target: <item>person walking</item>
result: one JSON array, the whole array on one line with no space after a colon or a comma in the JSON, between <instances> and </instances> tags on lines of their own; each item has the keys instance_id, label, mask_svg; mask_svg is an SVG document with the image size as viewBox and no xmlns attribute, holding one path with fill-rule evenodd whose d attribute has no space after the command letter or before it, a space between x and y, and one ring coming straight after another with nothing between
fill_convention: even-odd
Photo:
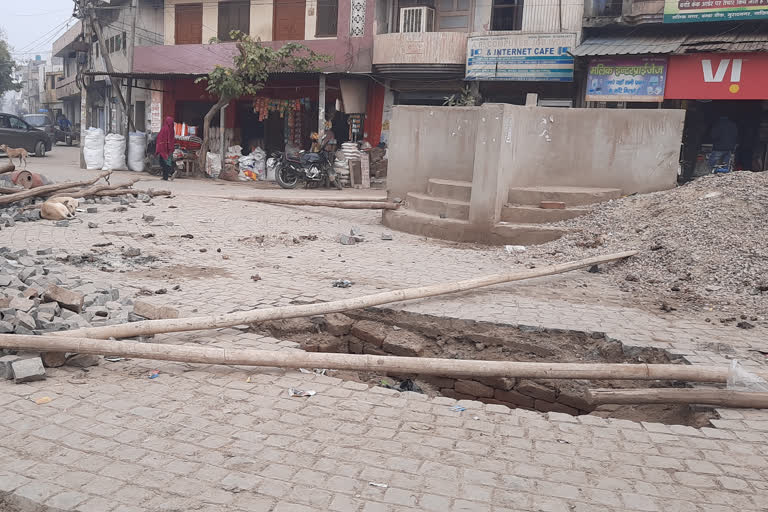
<instances>
[{"instance_id":1,"label":"person walking","mask_svg":"<svg viewBox=\"0 0 768 512\"><path fill-rule=\"evenodd\" d=\"M167 116L156 140L156 153L159 157L163 175L162 179L166 181L174 176L173 167L173 153L175 146L175 141L174 122L173 117Z\"/></svg>"}]
</instances>

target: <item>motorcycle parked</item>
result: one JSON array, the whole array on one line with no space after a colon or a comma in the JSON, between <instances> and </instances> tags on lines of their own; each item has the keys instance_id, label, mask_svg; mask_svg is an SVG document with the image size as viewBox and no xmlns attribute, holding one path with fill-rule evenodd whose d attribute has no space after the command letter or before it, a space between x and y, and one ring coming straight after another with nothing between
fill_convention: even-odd
<instances>
[{"instance_id":1,"label":"motorcycle parked","mask_svg":"<svg viewBox=\"0 0 768 512\"><path fill-rule=\"evenodd\" d=\"M290 155L286 152L275 152L271 155L274 160L275 178L280 187L287 189L294 189L300 181L305 181L305 187L316 186L328 186L332 183L337 189L342 190L341 182L336 178L330 153L321 148L319 152L309 152L301 151L296 155Z\"/></svg>"}]
</instances>

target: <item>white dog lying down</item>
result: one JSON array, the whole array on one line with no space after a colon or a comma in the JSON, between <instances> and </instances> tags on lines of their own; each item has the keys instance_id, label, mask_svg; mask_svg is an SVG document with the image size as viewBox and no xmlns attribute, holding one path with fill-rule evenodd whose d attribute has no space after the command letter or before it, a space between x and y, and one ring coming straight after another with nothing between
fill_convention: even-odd
<instances>
[{"instance_id":1,"label":"white dog lying down","mask_svg":"<svg viewBox=\"0 0 768 512\"><path fill-rule=\"evenodd\" d=\"M79 204L79 200L69 197L55 197L44 202L41 208L41 217L50 220L61 220L74 218L76 209Z\"/></svg>"}]
</instances>

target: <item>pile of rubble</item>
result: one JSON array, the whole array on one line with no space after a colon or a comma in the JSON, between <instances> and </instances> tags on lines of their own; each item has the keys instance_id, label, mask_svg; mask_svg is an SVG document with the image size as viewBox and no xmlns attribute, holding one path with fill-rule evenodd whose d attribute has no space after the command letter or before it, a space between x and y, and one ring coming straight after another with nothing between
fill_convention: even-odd
<instances>
[{"instance_id":1,"label":"pile of rubble","mask_svg":"<svg viewBox=\"0 0 768 512\"><path fill-rule=\"evenodd\" d=\"M64 268L55 258L62 258L51 249L37 250L33 256L25 249L14 251L2 246L0 250L0 334L10 334L35 335L95 326L111 325L147 319L178 317L178 312L168 307L158 308L146 302L122 296L118 289L104 283L95 283L79 278L69 278L64 275ZM16 378L17 382L45 377L45 372L38 354L16 354L12 351L0 351L0 378ZM71 355L67 360L67 364L79 366L98 364L99 357ZM39 368L35 363L23 363L24 370L15 371L15 361L25 361L29 359L40 360Z\"/></svg>"},{"instance_id":2,"label":"pile of rubble","mask_svg":"<svg viewBox=\"0 0 768 512\"><path fill-rule=\"evenodd\" d=\"M555 242L529 248L521 257L531 263L537 259L561 261L578 259L601 253L635 249L641 251L637 256L619 264L607 267L607 272L623 291L655 297L662 307L688 307L694 310L719 310L731 315L726 320L736 323L762 321L768 314L768 249L764 230L768 222L768 173L734 172L729 174L708 176L671 190L628 197L595 206L591 214L558 224L571 232Z\"/></svg>"}]
</instances>

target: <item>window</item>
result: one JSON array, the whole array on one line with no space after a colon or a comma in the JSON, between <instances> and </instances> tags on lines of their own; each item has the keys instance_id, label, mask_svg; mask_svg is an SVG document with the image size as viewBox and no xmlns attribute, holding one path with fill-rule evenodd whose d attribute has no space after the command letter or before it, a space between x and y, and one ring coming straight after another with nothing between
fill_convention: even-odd
<instances>
[{"instance_id":1,"label":"window","mask_svg":"<svg viewBox=\"0 0 768 512\"><path fill-rule=\"evenodd\" d=\"M126 32L123 32L122 35L122 49L125 53L127 45L127 41Z\"/></svg>"},{"instance_id":2,"label":"window","mask_svg":"<svg viewBox=\"0 0 768 512\"><path fill-rule=\"evenodd\" d=\"M337 35L338 19L338 0L317 0L316 37L334 37Z\"/></svg>"},{"instance_id":3,"label":"window","mask_svg":"<svg viewBox=\"0 0 768 512\"><path fill-rule=\"evenodd\" d=\"M6 128L6 129L10 127L9 120L7 116L4 116L0 115L0 128Z\"/></svg>"},{"instance_id":4,"label":"window","mask_svg":"<svg viewBox=\"0 0 768 512\"><path fill-rule=\"evenodd\" d=\"M202 3L198 4L175 4L175 44L202 44L202 26L203 8Z\"/></svg>"},{"instance_id":5,"label":"window","mask_svg":"<svg viewBox=\"0 0 768 512\"><path fill-rule=\"evenodd\" d=\"M218 7L218 39L221 41L231 41L230 32L236 30L248 35L250 28L250 2L246 1L232 1L230 2L219 2Z\"/></svg>"},{"instance_id":6,"label":"window","mask_svg":"<svg viewBox=\"0 0 768 512\"><path fill-rule=\"evenodd\" d=\"M21 120L15 117L9 117L10 127L11 129L26 130L27 130L27 125Z\"/></svg>"},{"instance_id":7,"label":"window","mask_svg":"<svg viewBox=\"0 0 768 512\"><path fill-rule=\"evenodd\" d=\"M523 6L523 0L493 0L491 25L491 29L495 31L522 30Z\"/></svg>"},{"instance_id":8,"label":"window","mask_svg":"<svg viewBox=\"0 0 768 512\"><path fill-rule=\"evenodd\" d=\"M466 31L470 29L471 11L471 2L468 0L438 0L437 5L437 22L439 31Z\"/></svg>"},{"instance_id":9,"label":"window","mask_svg":"<svg viewBox=\"0 0 768 512\"><path fill-rule=\"evenodd\" d=\"M113 51L116 52L120 50L122 45L121 42L121 35L116 35L118 36L114 36L114 38Z\"/></svg>"}]
</instances>

